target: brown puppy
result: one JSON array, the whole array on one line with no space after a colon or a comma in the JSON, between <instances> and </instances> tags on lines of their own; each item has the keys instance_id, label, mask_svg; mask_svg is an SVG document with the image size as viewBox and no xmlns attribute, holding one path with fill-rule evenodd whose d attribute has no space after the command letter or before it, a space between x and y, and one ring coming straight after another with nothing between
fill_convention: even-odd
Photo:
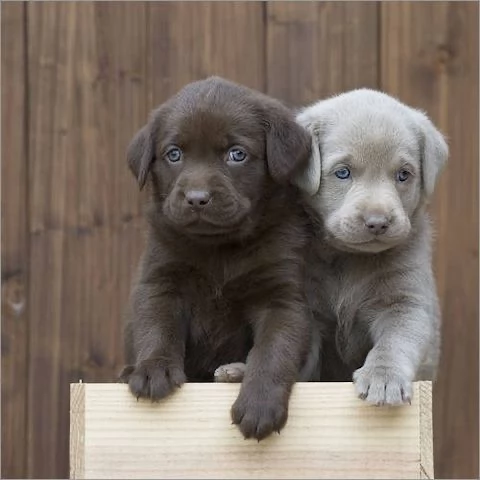
<instances>
[{"instance_id":1,"label":"brown puppy","mask_svg":"<svg viewBox=\"0 0 480 480\"><path fill-rule=\"evenodd\" d=\"M128 150L128 162L141 187L149 180L151 192L148 241L132 293L131 312L126 331L127 366L121 376L135 396L159 400L186 381L213 380L213 374L218 365L246 361L246 371L239 395L230 413L245 437L261 439L283 427L286 421L290 391L307 354L311 327L303 296L303 249L307 241L306 222L296 189L287 182L309 157L311 141L309 134L297 124L288 109L269 97L219 78L214 77L188 85L153 113L149 122L137 133Z\"/></svg>"}]
</instances>

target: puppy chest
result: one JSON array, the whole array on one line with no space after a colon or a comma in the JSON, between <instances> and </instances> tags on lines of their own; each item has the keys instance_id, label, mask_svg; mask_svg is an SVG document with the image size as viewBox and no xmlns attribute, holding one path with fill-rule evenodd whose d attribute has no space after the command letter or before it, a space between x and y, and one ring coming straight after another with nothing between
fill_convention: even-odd
<instances>
[{"instance_id":1,"label":"puppy chest","mask_svg":"<svg viewBox=\"0 0 480 480\"><path fill-rule=\"evenodd\" d=\"M181 295L183 299L185 318L188 324L189 337L193 340L200 339L204 342L215 344L221 343L248 324L243 303L240 301L229 283L224 283L222 277L205 274L197 274L190 279L188 283L181 286Z\"/></svg>"},{"instance_id":2,"label":"puppy chest","mask_svg":"<svg viewBox=\"0 0 480 480\"><path fill-rule=\"evenodd\" d=\"M355 269L349 265L327 264L318 267L311 282L309 296L314 307L321 312L323 317L335 319L338 324L352 323L360 315L369 297L369 283L367 275L355 275Z\"/></svg>"},{"instance_id":3,"label":"puppy chest","mask_svg":"<svg viewBox=\"0 0 480 480\"><path fill-rule=\"evenodd\" d=\"M244 362L252 345L252 329L244 308L241 304L225 295L224 286L212 284L204 285L199 285L186 310L186 322L188 326L186 342L185 369L188 378L192 381L208 381L212 379L214 370L224 363Z\"/></svg>"}]
</instances>

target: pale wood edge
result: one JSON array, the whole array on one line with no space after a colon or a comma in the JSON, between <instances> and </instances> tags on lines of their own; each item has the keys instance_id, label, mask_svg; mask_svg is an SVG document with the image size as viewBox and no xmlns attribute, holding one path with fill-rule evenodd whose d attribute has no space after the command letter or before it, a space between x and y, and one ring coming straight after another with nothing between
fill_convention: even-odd
<instances>
[{"instance_id":1,"label":"pale wood edge","mask_svg":"<svg viewBox=\"0 0 480 480\"><path fill-rule=\"evenodd\" d=\"M432 382L428 381L419 381L417 384L419 399L419 421L420 443L420 479L434 479L433 445L433 434L432 411Z\"/></svg>"},{"instance_id":2,"label":"pale wood edge","mask_svg":"<svg viewBox=\"0 0 480 480\"><path fill-rule=\"evenodd\" d=\"M70 450L69 454L70 466L70 479L85 479L85 385L81 383L76 384L70 384Z\"/></svg>"}]
</instances>

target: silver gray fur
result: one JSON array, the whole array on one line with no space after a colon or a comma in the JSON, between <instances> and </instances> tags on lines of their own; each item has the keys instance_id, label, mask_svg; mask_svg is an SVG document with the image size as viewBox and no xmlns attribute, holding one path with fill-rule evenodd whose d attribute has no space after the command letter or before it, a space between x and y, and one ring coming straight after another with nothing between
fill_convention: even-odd
<instances>
[{"instance_id":1,"label":"silver gray fur","mask_svg":"<svg viewBox=\"0 0 480 480\"><path fill-rule=\"evenodd\" d=\"M321 101L301 111L296 120L313 135L313 153L307 168L295 181L305 192L305 196L315 222L316 239L310 253L307 295L316 317L316 327L324 339L324 346L318 338L312 345L312 359L333 337L333 369L330 373L330 380L345 380L352 373L358 395L374 404L399 404L411 401L413 380L418 379L434 379L440 355L440 312L432 266L432 232L426 208L434 190L435 183L448 158L448 147L443 137L426 115L380 92L360 89ZM374 235L366 226L366 218L388 218L388 228L382 235ZM339 167L349 167L352 177L345 180L337 178L334 173ZM395 175L401 169L407 169L411 174L407 181L399 182ZM342 373L335 373L335 361L342 366Z\"/></svg>"}]
</instances>

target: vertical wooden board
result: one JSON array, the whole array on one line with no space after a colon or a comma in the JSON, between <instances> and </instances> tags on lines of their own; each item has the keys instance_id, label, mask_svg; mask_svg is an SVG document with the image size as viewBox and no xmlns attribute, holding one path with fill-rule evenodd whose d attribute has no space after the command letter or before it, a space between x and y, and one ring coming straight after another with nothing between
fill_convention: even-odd
<instances>
[{"instance_id":1,"label":"vertical wooden board","mask_svg":"<svg viewBox=\"0 0 480 480\"><path fill-rule=\"evenodd\" d=\"M30 169L29 180L31 224L30 239L31 259L29 397L29 454L28 475L35 478L68 477L68 415L69 383L82 379L86 381L113 381L123 361L122 316L127 300L131 278L143 243L141 209L136 183L126 166L125 151L133 130L146 118L146 42L147 8L144 3L112 2L41 2L28 4L29 72Z\"/></svg>"},{"instance_id":2,"label":"vertical wooden board","mask_svg":"<svg viewBox=\"0 0 480 480\"><path fill-rule=\"evenodd\" d=\"M28 250L27 229L27 172L25 84L26 80L25 33L25 6L21 3L6 2L2 5L1 26L1 47L2 161L1 173L2 183L2 226L1 230L2 252L2 326L1 357L2 369L1 416L2 434L1 471L2 478L24 478L26 474L26 411L28 336L27 313Z\"/></svg>"},{"instance_id":3,"label":"vertical wooden board","mask_svg":"<svg viewBox=\"0 0 480 480\"><path fill-rule=\"evenodd\" d=\"M151 85L149 89L151 96L149 104L151 109L165 100L187 83L214 75L218 75L260 90L265 90L265 51L263 15L264 7L261 2L201 2L155 2L150 4L149 25L149 49L148 53Z\"/></svg>"},{"instance_id":4,"label":"vertical wooden board","mask_svg":"<svg viewBox=\"0 0 480 480\"><path fill-rule=\"evenodd\" d=\"M433 433L432 408L432 382L417 382L418 389L416 393L419 395L419 417L420 445L420 478L426 478L431 479L435 478L434 473Z\"/></svg>"},{"instance_id":5,"label":"vertical wooden board","mask_svg":"<svg viewBox=\"0 0 480 480\"><path fill-rule=\"evenodd\" d=\"M85 384L81 383L70 384L70 414L69 459L69 478L84 478L85 474L85 388Z\"/></svg>"},{"instance_id":6,"label":"vertical wooden board","mask_svg":"<svg viewBox=\"0 0 480 480\"><path fill-rule=\"evenodd\" d=\"M443 349L438 381L434 393L435 473L437 478L478 478L478 221L478 11L478 2L384 2L381 7L381 86L386 92L397 96L403 101L425 110L436 124L447 136L450 149L449 165L439 181L432 207L436 228L435 251L435 265L443 317Z\"/></svg>"},{"instance_id":7,"label":"vertical wooden board","mask_svg":"<svg viewBox=\"0 0 480 480\"><path fill-rule=\"evenodd\" d=\"M273 2L267 2L267 73L268 93L278 97L293 105L307 104L337 93L350 89L364 87L377 88L378 66L378 50L377 46L379 5L375 2L335 2L331 1L313 2Z\"/></svg>"}]
</instances>

